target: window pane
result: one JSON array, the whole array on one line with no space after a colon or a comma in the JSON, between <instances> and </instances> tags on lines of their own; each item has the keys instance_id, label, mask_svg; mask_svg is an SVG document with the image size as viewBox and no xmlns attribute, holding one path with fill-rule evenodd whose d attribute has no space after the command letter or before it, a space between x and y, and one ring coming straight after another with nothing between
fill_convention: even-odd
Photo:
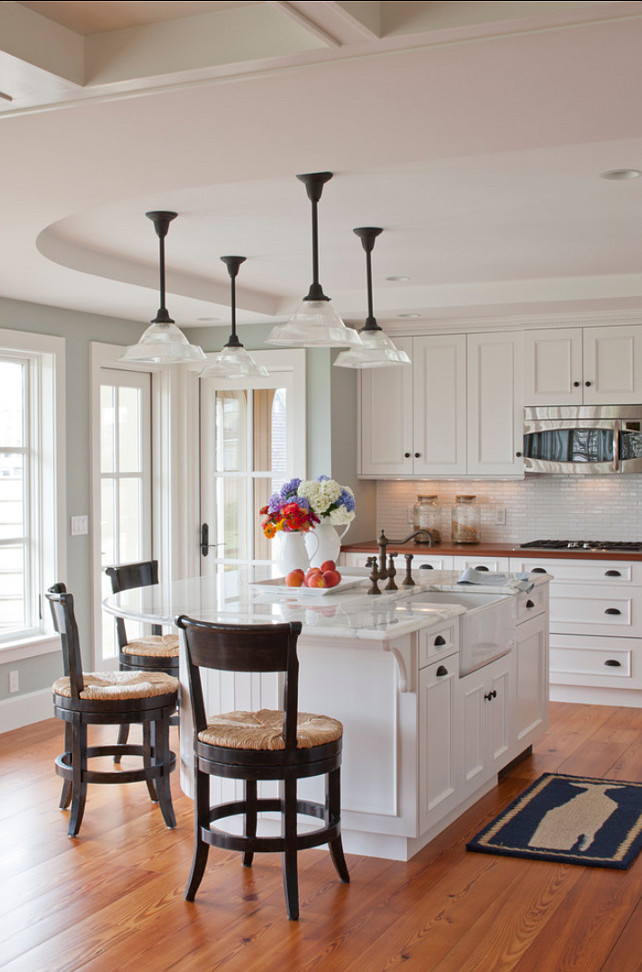
<instances>
[{"instance_id":1,"label":"window pane","mask_svg":"<svg viewBox=\"0 0 642 972\"><path fill-rule=\"evenodd\" d=\"M28 626L26 615L24 591L25 585L24 558L24 545L14 545L12 546L0 546L0 633L13 630L22 629Z\"/></svg>"},{"instance_id":2,"label":"window pane","mask_svg":"<svg viewBox=\"0 0 642 972\"><path fill-rule=\"evenodd\" d=\"M104 479L101 484L101 561L103 566L117 564L117 558L115 544L114 519L115 515L114 504L114 481L110 479Z\"/></svg>"},{"instance_id":3,"label":"window pane","mask_svg":"<svg viewBox=\"0 0 642 972\"><path fill-rule=\"evenodd\" d=\"M132 387L121 387L118 391L119 452L119 472L124 473L141 472L140 427L140 390Z\"/></svg>"},{"instance_id":4,"label":"window pane","mask_svg":"<svg viewBox=\"0 0 642 972\"><path fill-rule=\"evenodd\" d=\"M10 453L2 453L0 457L0 539L7 539L25 536L24 509L24 474L23 470L24 460L23 456Z\"/></svg>"},{"instance_id":5,"label":"window pane","mask_svg":"<svg viewBox=\"0 0 642 972\"><path fill-rule=\"evenodd\" d=\"M220 391L216 393L216 441L215 445L216 455L216 467L217 471L240 472L247 470L247 391Z\"/></svg>"},{"instance_id":6,"label":"window pane","mask_svg":"<svg viewBox=\"0 0 642 972\"><path fill-rule=\"evenodd\" d=\"M101 472L106 473L115 471L115 395L116 389L111 386L101 386L100 392L101 402Z\"/></svg>"},{"instance_id":7,"label":"window pane","mask_svg":"<svg viewBox=\"0 0 642 972\"><path fill-rule=\"evenodd\" d=\"M217 535L216 542L223 545L216 548L216 556L237 559L247 559L250 555L248 547L247 512L247 481L243 479L217 479Z\"/></svg>"},{"instance_id":8,"label":"window pane","mask_svg":"<svg viewBox=\"0 0 642 972\"><path fill-rule=\"evenodd\" d=\"M120 508L119 531L120 537L118 554L120 563L134 562L141 559L141 525L142 521L141 510L141 481L137 478L121 480L119 484L119 504Z\"/></svg>"},{"instance_id":9,"label":"window pane","mask_svg":"<svg viewBox=\"0 0 642 972\"><path fill-rule=\"evenodd\" d=\"M26 365L21 362L2 360L0 364L0 447L25 447L25 416L24 412Z\"/></svg>"}]
</instances>

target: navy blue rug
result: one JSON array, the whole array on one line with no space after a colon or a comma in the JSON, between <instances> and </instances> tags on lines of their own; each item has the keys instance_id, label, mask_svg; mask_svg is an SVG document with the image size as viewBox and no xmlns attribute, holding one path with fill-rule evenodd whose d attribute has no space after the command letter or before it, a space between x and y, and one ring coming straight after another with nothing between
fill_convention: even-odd
<instances>
[{"instance_id":1,"label":"navy blue rug","mask_svg":"<svg viewBox=\"0 0 642 972\"><path fill-rule=\"evenodd\" d=\"M467 849L472 851L608 868L628 869L642 847L642 782L638 783L547 773L537 780L467 844Z\"/></svg>"}]
</instances>

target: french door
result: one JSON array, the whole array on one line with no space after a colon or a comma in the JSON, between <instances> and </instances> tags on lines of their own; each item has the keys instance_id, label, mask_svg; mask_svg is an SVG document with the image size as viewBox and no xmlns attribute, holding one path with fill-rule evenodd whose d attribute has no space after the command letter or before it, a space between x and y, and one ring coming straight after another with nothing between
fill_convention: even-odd
<instances>
[{"instance_id":1,"label":"french door","mask_svg":"<svg viewBox=\"0 0 642 972\"><path fill-rule=\"evenodd\" d=\"M275 542L267 540L262 533L259 509L267 503L269 496L293 476L306 477L305 419L305 352L301 351L252 352L270 371L269 376L238 383L216 379L200 379L201 573L208 573L217 563L239 565L270 561L276 557Z\"/></svg>"}]
</instances>

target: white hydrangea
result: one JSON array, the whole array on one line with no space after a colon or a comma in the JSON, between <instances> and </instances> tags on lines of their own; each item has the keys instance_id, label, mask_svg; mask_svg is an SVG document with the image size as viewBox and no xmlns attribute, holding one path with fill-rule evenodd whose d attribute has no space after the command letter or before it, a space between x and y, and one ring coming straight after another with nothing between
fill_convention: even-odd
<instances>
[{"instance_id":1,"label":"white hydrangea","mask_svg":"<svg viewBox=\"0 0 642 972\"><path fill-rule=\"evenodd\" d=\"M312 511L318 515L323 514L327 509L331 501L328 501L322 490L323 483L316 480L307 480L300 483L297 491L299 496L305 497L309 500Z\"/></svg>"},{"instance_id":2,"label":"white hydrangea","mask_svg":"<svg viewBox=\"0 0 642 972\"><path fill-rule=\"evenodd\" d=\"M338 526L348 524L355 518L355 511L348 511L343 504L331 512L327 518L328 521L333 525Z\"/></svg>"},{"instance_id":3,"label":"white hydrangea","mask_svg":"<svg viewBox=\"0 0 642 972\"><path fill-rule=\"evenodd\" d=\"M321 494L326 502L325 509L337 502L341 494L342 487L334 480L328 479L326 480L322 480L319 484L321 488Z\"/></svg>"}]
</instances>

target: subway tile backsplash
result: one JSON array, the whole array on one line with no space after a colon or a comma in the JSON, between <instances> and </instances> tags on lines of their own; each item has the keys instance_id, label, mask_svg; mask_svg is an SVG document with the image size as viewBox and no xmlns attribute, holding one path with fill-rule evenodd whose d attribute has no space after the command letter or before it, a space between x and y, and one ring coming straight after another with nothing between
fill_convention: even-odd
<instances>
[{"instance_id":1,"label":"subway tile backsplash","mask_svg":"<svg viewBox=\"0 0 642 972\"><path fill-rule=\"evenodd\" d=\"M544 476L528 476L524 481L378 481L377 486L377 529L383 528L388 536L396 538L406 536L412 528L408 521L408 508L415 504L418 494L437 494L442 513L442 540L450 539L450 514L457 494L475 494L481 509L482 539L488 542L519 543L537 539L602 540L642 540L642 475L592 477ZM497 523L504 510L505 524Z\"/></svg>"}]
</instances>

